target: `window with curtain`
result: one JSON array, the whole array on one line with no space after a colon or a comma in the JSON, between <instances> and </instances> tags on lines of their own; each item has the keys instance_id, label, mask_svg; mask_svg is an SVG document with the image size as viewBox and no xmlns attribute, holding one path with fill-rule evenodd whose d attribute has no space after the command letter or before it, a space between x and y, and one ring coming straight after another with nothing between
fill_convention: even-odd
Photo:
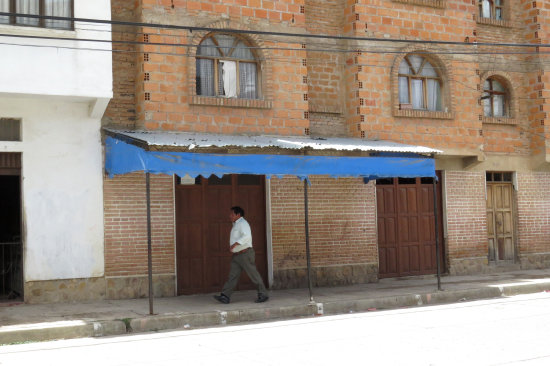
<instances>
[{"instance_id":1,"label":"window with curtain","mask_svg":"<svg viewBox=\"0 0 550 366\"><path fill-rule=\"evenodd\" d=\"M509 117L509 94L503 83L493 78L488 78L484 83L483 92L481 98L485 117Z\"/></svg>"},{"instance_id":2,"label":"window with curtain","mask_svg":"<svg viewBox=\"0 0 550 366\"><path fill-rule=\"evenodd\" d=\"M198 47L196 55L196 95L233 98L254 99L259 99L258 76L259 64L249 45L243 40L232 35L224 34L211 34L204 39Z\"/></svg>"},{"instance_id":3,"label":"window with curtain","mask_svg":"<svg viewBox=\"0 0 550 366\"><path fill-rule=\"evenodd\" d=\"M494 19L499 20L503 20L503 4L504 0L478 0L479 11L480 17Z\"/></svg>"},{"instance_id":4,"label":"window with curtain","mask_svg":"<svg viewBox=\"0 0 550 366\"><path fill-rule=\"evenodd\" d=\"M4 12L15 13L21 15L37 15L48 16L67 17L69 18L73 16L73 0L0 0L0 11ZM69 20L58 20L38 18L32 18L14 15L12 16L0 16L0 24L7 24L25 26L39 27L61 29L73 29L73 22Z\"/></svg>"},{"instance_id":5,"label":"window with curtain","mask_svg":"<svg viewBox=\"0 0 550 366\"><path fill-rule=\"evenodd\" d=\"M442 111L441 85L442 81L437 72L431 63L420 55L411 54L404 57L400 65L398 74L399 86L399 101L402 107L407 106L412 109L434 111Z\"/></svg>"}]
</instances>

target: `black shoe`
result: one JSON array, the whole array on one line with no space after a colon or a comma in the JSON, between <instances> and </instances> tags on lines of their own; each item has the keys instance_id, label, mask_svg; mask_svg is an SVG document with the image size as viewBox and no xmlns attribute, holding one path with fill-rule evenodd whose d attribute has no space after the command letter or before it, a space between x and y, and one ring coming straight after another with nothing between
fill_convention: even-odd
<instances>
[{"instance_id":1,"label":"black shoe","mask_svg":"<svg viewBox=\"0 0 550 366\"><path fill-rule=\"evenodd\" d=\"M226 296L226 295L222 293L223 294L217 295L212 296L218 301L221 303L225 304L229 304L230 302L230 298Z\"/></svg>"},{"instance_id":2,"label":"black shoe","mask_svg":"<svg viewBox=\"0 0 550 366\"><path fill-rule=\"evenodd\" d=\"M258 294L258 298L255 301L255 303L261 303L266 302L269 298L270 297L264 294Z\"/></svg>"}]
</instances>

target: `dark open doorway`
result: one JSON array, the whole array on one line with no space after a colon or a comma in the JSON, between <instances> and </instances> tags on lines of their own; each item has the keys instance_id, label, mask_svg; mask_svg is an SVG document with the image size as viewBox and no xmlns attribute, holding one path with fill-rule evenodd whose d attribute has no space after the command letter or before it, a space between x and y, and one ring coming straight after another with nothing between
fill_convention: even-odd
<instances>
[{"instance_id":1,"label":"dark open doorway","mask_svg":"<svg viewBox=\"0 0 550 366\"><path fill-rule=\"evenodd\" d=\"M20 169L12 167L8 168L0 166L0 301L22 299L23 294L22 267L22 246L21 223L21 188ZM13 160L11 159L0 159L1 160Z\"/></svg>"}]
</instances>

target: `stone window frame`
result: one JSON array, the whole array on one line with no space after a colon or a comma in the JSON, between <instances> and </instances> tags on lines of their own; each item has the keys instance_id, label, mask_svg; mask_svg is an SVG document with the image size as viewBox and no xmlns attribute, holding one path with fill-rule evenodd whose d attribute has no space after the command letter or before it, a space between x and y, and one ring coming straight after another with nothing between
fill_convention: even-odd
<instances>
[{"instance_id":1,"label":"stone window frame","mask_svg":"<svg viewBox=\"0 0 550 366\"><path fill-rule=\"evenodd\" d=\"M518 116L519 114L519 108L516 91L519 86L512 82L511 75L506 72L498 71L487 71L480 75L480 93L479 97L480 113L480 120L486 124L496 124L515 125L519 124ZM484 115L483 104L481 103L481 99L483 92L483 85L488 78L496 79L498 81L507 89L509 101L509 116L496 117Z\"/></svg>"},{"instance_id":2,"label":"stone window frame","mask_svg":"<svg viewBox=\"0 0 550 366\"><path fill-rule=\"evenodd\" d=\"M446 0L392 0L393 2L400 3L429 7L442 9L446 8L447 2Z\"/></svg>"},{"instance_id":3,"label":"stone window frame","mask_svg":"<svg viewBox=\"0 0 550 366\"><path fill-rule=\"evenodd\" d=\"M454 99L452 95L453 85L453 76L450 62L445 55L437 55L433 52L437 51L427 46L410 46L403 49L401 53L395 58L392 66L391 75L392 114L396 117L423 118L436 119L454 119ZM441 92L443 111L413 110L415 109L402 109L399 100L399 68L401 63L407 55L416 54L426 59L435 67L440 70L439 74L442 83L441 88Z\"/></svg>"},{"instance_id":4,"label":"stone window frame","mask_svg":"<svg viewBox=\"0 0 550 366\"><path fill-rule=\"evenodd\" d=\"M209 25L207 27L217 29L220 31L199 31L194 33L189 51L188 64L188 80L190 100L190 105L199 105L244 108L271 109L273 105L272 98L273 93L271 56L269 51L265 46L263 41L256 34L240 34L232 32L227 32L227 30L239 30L248 31L249 29L239 23L227 20L222 20ZM236 37L244 39L248 45L255 47L255 52L257 59L258 84L260 99L227 98L219 96L207 96L197 95L196 90L196 55L199 44L207 37L214 33L220 33L232 34Z\"/></svg>"},{"instance_id":5,"label":"stone window frame","mask_svg":"<svg viewBox=\"0 0 550 366\"><path fill-rule=\"evenodd\" d=\"M482 17L479 10L479 2L482 0L477 0L476 7L477 7L475 16L474 17L475 21L480 24L490 25L499 27L512 28L511 16L510 18L511 11L510 4L511 0L503 0L502 13L503 11L502 19L499 19Z\"/></svg>"}]
</instances>

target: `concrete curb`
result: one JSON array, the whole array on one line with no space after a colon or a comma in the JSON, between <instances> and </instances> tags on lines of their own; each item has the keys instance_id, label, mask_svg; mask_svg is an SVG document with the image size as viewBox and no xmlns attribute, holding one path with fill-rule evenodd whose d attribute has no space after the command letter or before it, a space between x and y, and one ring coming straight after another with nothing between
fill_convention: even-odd
<instances>
[{"instance_id":1,"label":"concrete curb","mask_svg":"<svg viewBox=\"0 0 550 366\"><path fill-rule=\"evenodd\" d=\"M265 307L239 310L217 311L201 313L181 314L176 313L141 317L132 319L87 321L81 320L25 325L17 325L0 327L0 344L7 344L76 338L112 336L130 333L137 333L168 330L202 328L242 323L315 316L343 314L353 312L364 312L374 310L386 310L399 308L452 303L550 291L550 282L535 284L505 285L495 285L478 288L407 294L369 299L360 299L342 300L290 306L276 307Z\"/></svg>"}]
</instances>

